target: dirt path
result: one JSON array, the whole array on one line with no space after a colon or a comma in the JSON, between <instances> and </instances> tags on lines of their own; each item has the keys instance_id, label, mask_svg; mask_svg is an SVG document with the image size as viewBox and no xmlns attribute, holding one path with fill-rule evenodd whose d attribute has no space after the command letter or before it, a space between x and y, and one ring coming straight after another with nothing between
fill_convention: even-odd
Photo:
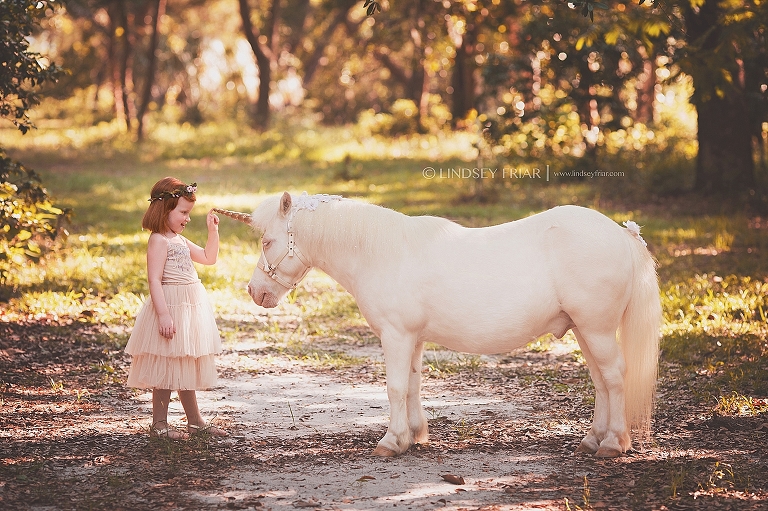
<instances>
[{"instance_id":1,"label":"dirt path","mask_svg":"<svg viewBox=\"0 0 768 511\"><path fill-rule=\"evenodd\" d=\"M513 505L515 489L530 481L556 477L563 461L572 458L570 446L556 457L540 455L536 446L523 452L508 452L490 445L480 452L422 447L392 460L368 456L388 424L388 405L382 367L363 366L336 370L280 364L264 373L243 372L243 357L263 347L242 345L220 357L221 387L199 395L202 409L216 411L217 419L227 423L234 436L228 442L241 449L252 445L255 465L228 473L215 491L189 492L189 496L200 501L201 505L254 507L254 497L266 508L319 507L345 509L371 509L399 507L418 509L444 508L449 509L476 508L485 505ZM474 425L480 420L492 419L499 425L527 420L537 398L519 389L496 389L473 380L459 386L455 378L427 378L421 395L436 435L450 435L468 441L502 433ZM526 498L524 508L562 509L565 500L553 493L538 495L535 503ZM377 363L381 350L374 346L349 350ZM139 413L150 414L148 393L135 398ZM347 444L354 443L359 454L338 459ZM443 474L463 479L463 484L445 481ZM457 355L442 352L431 355L449 360ZM172 414L183 416L179 403L173 403ZM494 357L485 357L484 364L494 364Z\"/></svg>"},{"instance_id":2,"label":"dirt path","mask_svg":"<svg viewBox=\"0 0 768 511\"><path fill-rule=\"evenodd\" d=\"M133 393L123 385L126 360L119 349L105 349L102 327L83 325L0 324L0 375L3 392L0 408L0 509L62 510L67 509L391 509L765 509L768 504L768 456L764 418L717 418L675 386L670 368L662 384L652 448L610 461L572 453L590 424L592 391L585 369L566 342L542 351L520 351L504 356L475 358L439 351L426 354L423 397L430 424L430 442L392 460L369 456L388 424L388 407L380 348L373 343L344 343L330 339L314 345L312 352L289 352L264 343L235 342L220 358L220 387L199 394L201 408L233 434L223 441L203 436L184 443L148 439L149 393ZM171 421L182 425L183 411L175 400L171 406Z\"/></svg>"}]
</instances>

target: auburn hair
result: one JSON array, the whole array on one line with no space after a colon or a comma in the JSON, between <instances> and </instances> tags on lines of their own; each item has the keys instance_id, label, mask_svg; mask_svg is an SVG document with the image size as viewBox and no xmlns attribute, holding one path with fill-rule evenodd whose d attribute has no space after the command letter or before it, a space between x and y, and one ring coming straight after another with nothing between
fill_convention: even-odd
<instances>
[{"instance_id":1,"label":"auburn hair","mask_svg":"<svg viewBox=\"0 0 768 511\"><path fill-rule=\"evenodd\" d=\"M191 192L187 191L187 185L178 179L173 177L166 177L155 183L151 191L150 204L142 220L142 228L149 230L156 233L164 233L167 229L167 221L169 213L175 209L178 204L179 197L183 197L192 202L196 202L196 196L194 191Z\"/></svg>"}]
</instances>

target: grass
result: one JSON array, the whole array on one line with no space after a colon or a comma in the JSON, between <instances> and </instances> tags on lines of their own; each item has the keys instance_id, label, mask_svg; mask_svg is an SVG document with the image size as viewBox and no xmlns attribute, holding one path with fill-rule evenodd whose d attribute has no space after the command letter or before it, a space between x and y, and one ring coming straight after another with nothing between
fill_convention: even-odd
<instances>
[{"instance_id":1,"label":"grass","mask_svg":"<svg viewBox=\"0 0 768 511\"><path fill-rule=\"evenodd\" d=\"M405 213L446 216L466 226L482 226L513 220L559 204L572 203L598 209L618 222L632 218L643 226L643 235L658 260L664 312L663 363L681 368L679 384L693 387L703 402L715 403L736 394L747 400L768 396L768 377L761 362L768 353L768 256L768 226L764 220L687 200L628 200L626 195L612 194L607 181L545 181L498 179L482 182L424 177L423 168L473 167L477 160L468 135L423 135L390 140L362 136L352 128L321 128L301 122L279 122L274 130L261 134L236 125L160 126L142 146L136 146L111 124L78 128L44 124L31 135L22 137L10 129L0 130L0 136L9 154L39 172L57 204L74 209L69 239L39 266L27 266L13 276L14 296L0 311L0 319L55 317L76 321L104 323L126 332L148 292L145 274L146 234L139 229L151 184L169 174L199 185L199 199L185 236L201 244L205 241L205 212L212 206L249 211L266 195L283 191L340 194L387 206ZM246 338L278 344L283 355L334 368L359 363L326 351L301 346L306 340L340 338L366 343L365 323L352 297L321 272L312 272L292 298L270 312L258 309L243 290L258 259L258 241L244 225L222 220L220 262L214 267L199 268L200 276L211 297L228 343ZM481 363L478 357L425 357L433 375L477 370ZM485 202L467 192L478 185L492 189L494 200ZM549 351L549 340L531 344L532 350ZM531 162L508 161L500 166L537 165Z\"/></svg>"},{"instance_id":2,"label":"grass","mask_svg":"<svg viewBox=\"0 0 768 511\"><path fill-rule=\"evenodd\" d=\"M744 416L748 417L755 416L763 412L768 411L768 400L762 399L756 399L742 395L735 391L727 396L720 396L713 411L716 414L722 416Z\"/></svg>"},{"instance_id":3,"label":"grass","mask_svg":"<svg viewBox=\"0 0 768 511\"><path fill-rule=\"evenodd\" d=\"M426 377L439 378L456 374L472 374L477 372L484 364L480 356L474 355L457 354L453 352L443 351L430 351L424 354L423 363Z\"/></svg>"},{"instance_id":4,"label":"grass","mask_svg":"<svg viewBox=\"0 0 768 511\"><path fill-rule=\"evenodd\" d=\"M300 340L292 340L279 348L278 352L290 358L314 367L319 367L337 369L341 368L359 366L365 363L367 359L360 357L351 356L345 353L314 348L307 342Z\"/></svg>"}]
</instances>

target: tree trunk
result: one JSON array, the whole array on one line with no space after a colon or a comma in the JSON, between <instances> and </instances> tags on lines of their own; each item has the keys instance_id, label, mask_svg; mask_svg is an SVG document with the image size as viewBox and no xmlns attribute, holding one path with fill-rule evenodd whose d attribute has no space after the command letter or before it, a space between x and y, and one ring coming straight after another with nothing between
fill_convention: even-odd
<instances>
[{"instance_id":1,"label":"tree trunk","mask_svg":"<svg viewBox=\"0 0 768 511\"><path fill-rule=\"evenodd\" d=\"M696 164L696 174L695 187L698 191L706 193L731 194L747 190L754 185L754 163L752 153L752 134L750 129L748 112L745 97L742 95L738 97L714 98L695 104L698 115L698 139L699 147Z\"/></svg>"},{"instance_id":2,"label":"tree trunk","mask_svg":"<svg viewBox=\"0 0 768 511\"><path fill-rule=\"evenodd\" d=\"M696 108L698 116L698 140L699 148L696 163L695 190L705 193L729 195L747 191L754 185L754 163L752 152L749 111L743 83L739 83L739 76L743 77L743 70L735 59L726 70L734 79L733 86L723 93L703 84L712 81L710 76L713 71L705 67L722 43L721 9L717 0L706 0L695 12L687 3L684 11L688 45L693 54L693 60L702 64L687 70L693 76L694 90L692 101Z\"/></svg>"},{"instance_id":3,"label":"tree trunk","mask_svg":"<svg viewBox=\"0 0 768 511\"><path fill-rule=\"evenodd\" d=\"M132 73L130 63L131 49L128 14L124 0L117 2L117 25L116 29L119 57L118 63L115 69L116 73L116 81L118 85L116 91L116 103L118 118L124 122L127 130L130 132L132 123L132 110L130 97L132 86Z\"/></svg>"},{"instance_id":4,"label":"tree trunk","mask_svg":"<svg viewBox=\"0 0 768 511\"><path fill-rule=\"evenodd\" d=\"M124 33L124 29L120 25L120 18L119 14L116 10L110 9L109 14L110 25L109 28L109 46L108 50L109 60L109 74L112 87L113 102L115 118L120 122L125 123L125 111L122 96L123 84L120 69L121 56L120 43L121 37Z\"/></svg>"},{"instance_id":5,"label":"tree trunk","mask_svg":"<svg viewBox=\"0 0 768 511\"><path fill-rule=\"evenodd\" d=\"M452 99L451 109L452 119L452 123L454 127L458 121L466 117L470 110L475 107L475 79L474 72L475 68L474 59L474 29L472 25L469 25L466 32L461 37L461 42L456 49L456 53L452 76L451 75Z\"/></svg>"},{"instance_id":6,"label":"tree trunk","mask_svg":"<svg viewBox=\"0 0 768 511\"><path fill-rule=\"evenodd\" d=\"M251 21L251 11L247 0L239 0L240 12L244 34L254 53L259 74L259 93L254 114L254 122L257 128L264 129L268 127L270 120L269 98L271 81L271 66L273 58L272 46L273 32L276 28L277 4L279 0L273 0L270 10L272 18L266 36L266 44L262 44L259 40L261 36Z\"/></svg>"},{"instance_id":7,"label":"tree trunk","mask_svg":"<svg viewBox=\"0 0 768 511\"><path fill-rule=\"evenodd\" d=\"M153 26L147 56L148 65L147 73L137 115L138 124L137 129L137 137L138 141L143 140L145 118L149 104L151 100L151 91L154 84L154 79L156 71L157 54L157 49L159 37L160 21L165 12L166 0L155 0L153 16Z\"/></svg>"},{"instance_id":8,"label":"tree trunk","mask_svg":"<svg viewBox=\"0 0 768 511\"><path fill-rule=\"evenodd\" d=\"M410 68L410 78L406 92L407 97L413 101L417 109L416 118L418 129L421 132L425 131L423 123L426 109L425 94L426 75L425 64L425 47L427 39L426 23L423 16L423 0L416 0L412 6L412 16L414 23L410 31L411 40L413 45L413 53L411 57Z\"/></svg>"},{"instance_id":9,"label":"tree trunk","mask_svg":"<svg viewBox=\"0 0 768 511\"><path fill-rule=\"evenodd\" d=\"M766 161L766 149L762 125L768 111L768 99L762 92L762 88L765 78L765 74L768 67L768 35L755 31L754 35L755 53L750 59L744 59L744 70L746 98L748 102L747 106L750 116L750 129L754 150L757 156L756 175L764 176L768 171L768 161Z\"/></svg>"},{"instance_id":10,"label":"tree trunk","mask_svg":"<svg viewBox=\"0 0 768 511\"><path fill-rule=\"evenodd\" d=\"M636 103L637 106L635 111L634 120L647 125L654 121L654 102L656 79L654 62L652 60L653 56L648 56L643 46L640 46L639 51L642 58L643 70L639 75L637 80L636 87L637 98Z\"/></svg>"}]
</instances>

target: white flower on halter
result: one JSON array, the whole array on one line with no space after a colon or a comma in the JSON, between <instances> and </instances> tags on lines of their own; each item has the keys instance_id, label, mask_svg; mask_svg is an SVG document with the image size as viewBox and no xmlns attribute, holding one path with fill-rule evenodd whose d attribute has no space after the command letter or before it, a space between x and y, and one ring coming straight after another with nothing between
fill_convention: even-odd
<instances>
[{"instance_id":1,"label":"white flower on halter","mask_svg":"<svg viewBox=\"0 0 768 511\"><path fill-rule=\"evenodd\" d=\"M640 234L640 226L636 222L630 220L622 223L632 235L636 238L643 243L643 245L647 247L647 244Z\"/></svg>"}]
</instances>

